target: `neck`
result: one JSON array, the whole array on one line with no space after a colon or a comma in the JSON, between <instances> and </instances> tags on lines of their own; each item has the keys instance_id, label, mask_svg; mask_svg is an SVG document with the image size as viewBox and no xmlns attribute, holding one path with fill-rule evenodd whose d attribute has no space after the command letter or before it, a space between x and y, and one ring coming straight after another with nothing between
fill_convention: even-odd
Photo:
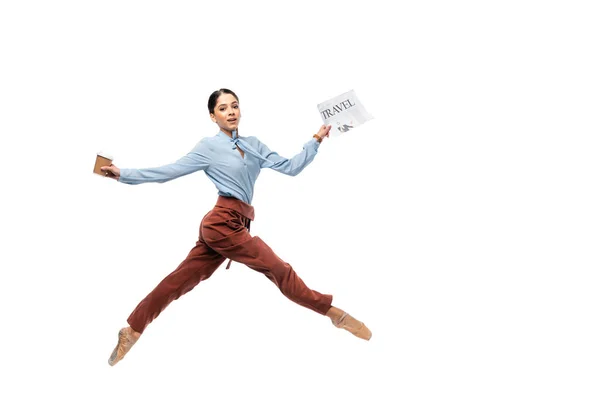
<instances>
[{"instance_id":1,"label":"neck","mask_svg":"<svg viewBox=\"0 0 600 400\"><path fill-rule=\"evenodd\" d=\"M221 129L221 133L222 132L231 138L233 137L233 135L231 130ZM237 133L236 131L236 136L240 136Z\"/></svg>"}]
</instances>

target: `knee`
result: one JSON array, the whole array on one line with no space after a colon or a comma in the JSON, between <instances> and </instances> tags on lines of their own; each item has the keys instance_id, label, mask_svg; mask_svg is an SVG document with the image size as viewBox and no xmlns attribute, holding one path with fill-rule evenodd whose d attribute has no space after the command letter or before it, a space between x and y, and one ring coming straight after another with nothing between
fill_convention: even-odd
<instances>
[{"instance_id":1,"label":"knee","mask_svg":"<svg viewBox=\"0 0 600 400\"><path fill-rule=\"evenodd\" d=\"M293 283L295 278L295 273L292 267L288 263L282 262L276 264L271 270L271 272L276 278L279 282L284 283Z\"/></svg>"}]
</instances>

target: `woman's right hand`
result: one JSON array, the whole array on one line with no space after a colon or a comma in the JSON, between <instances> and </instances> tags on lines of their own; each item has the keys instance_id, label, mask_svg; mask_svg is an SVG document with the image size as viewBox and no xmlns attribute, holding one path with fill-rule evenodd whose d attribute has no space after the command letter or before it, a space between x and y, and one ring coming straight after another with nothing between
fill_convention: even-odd
<instances>
[{"instance_id":1,"label":"woman's right hand","mask_svg":"<svg viewBox=\"0 0 600 400\"><path fill-rule=\"evenodd\" d=\"M105 172L105 176L108 177L118 180L120 176L120 169L114 165L112 164L109 166L100 167L103 172Z\"/></svg>"}]
</instances>

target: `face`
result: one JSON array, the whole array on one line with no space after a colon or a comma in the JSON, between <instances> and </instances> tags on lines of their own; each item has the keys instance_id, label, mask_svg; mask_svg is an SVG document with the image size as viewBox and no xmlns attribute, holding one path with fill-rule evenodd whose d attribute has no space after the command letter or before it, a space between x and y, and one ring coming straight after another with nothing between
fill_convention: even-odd
<instances>
[{"instance_id":1,"label":"face","mask_svg":"<svg viewBox=\"0 0 600 400\"><path fill-rule=\"evenodd\" d=\"M238 101L233 95L225 93L219 96L213 113L210 114L211 120L216 123L224 133L231 134L233 130L237 130L241 114Z\"/></svg>"}]
</instances>

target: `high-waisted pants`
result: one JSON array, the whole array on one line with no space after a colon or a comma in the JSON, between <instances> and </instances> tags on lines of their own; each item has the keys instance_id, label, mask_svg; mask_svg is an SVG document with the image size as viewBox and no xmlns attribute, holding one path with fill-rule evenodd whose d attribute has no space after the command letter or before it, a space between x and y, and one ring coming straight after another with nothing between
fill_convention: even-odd
<instances>
[{"instance_id":1,"label":"high-waisted pants","mask_svg":"<svg viewBox=\"0 0 600 400\"><path fill-rule=\"evenodd\" d=\"M170 303L191 290L201 281L209 278L226 258L243 264L263 274L274 283L287 298L303 306L324 315L331 308L332 296L312 290L300 279L290 265L278 257L269 246L256 236L251 236L249 232L250 221L254 219L254 210L252 206L240 200L230 197L219 196L215 207L205 215L200 225L198 241L185 260L139 303L127 320L132 329L142 334L145 329Z\"/></svg>"}]
</instances>

